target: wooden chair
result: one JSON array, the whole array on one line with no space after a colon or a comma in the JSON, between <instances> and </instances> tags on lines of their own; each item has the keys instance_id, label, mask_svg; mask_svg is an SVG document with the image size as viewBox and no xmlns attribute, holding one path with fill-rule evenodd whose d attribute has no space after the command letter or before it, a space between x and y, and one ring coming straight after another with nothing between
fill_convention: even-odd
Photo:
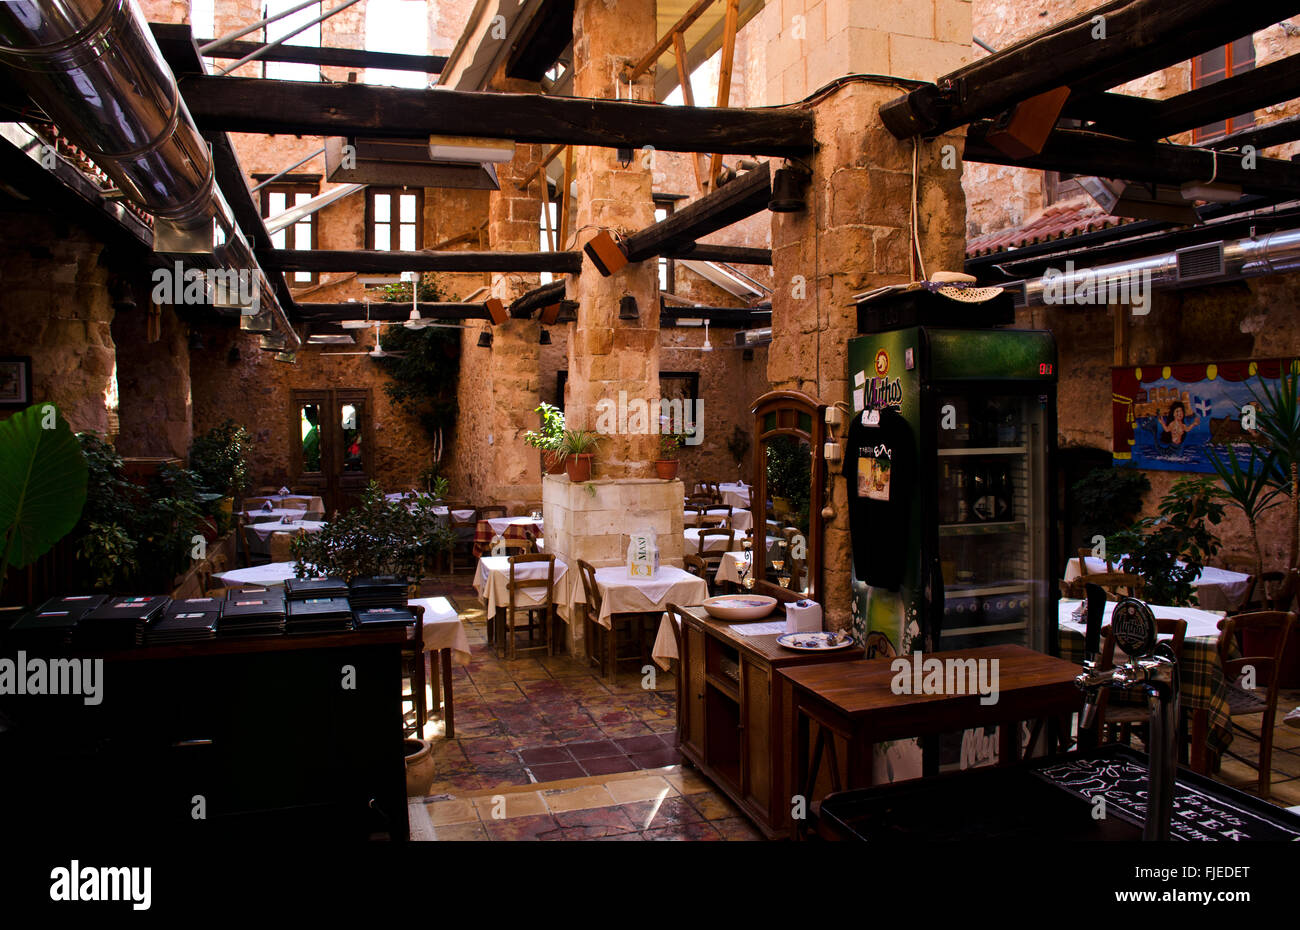
<instances>
[{"instance_id":1,"label":"wooden chair","mask_svg":"<svg viewBox=\"0 0 1300 930\"><path fill-rule=\"evenodd\" d=\"M1122 596L1130 596L1138 598L1142 598L1144 594L1144 584L1140 576L1130 573L1113 572L1109 573L1094 573L1086 576L1086 583L1097 585L1105 590L1108 600L1116 601Z\"/></svg>"},{"instance_id":2,"label":"wooden chair","mask_svg":"<svg viewBox=\"0 0 1300 930\"><path fill-rule=\"evenodd\" d=\"M302 534L302 530L296 531L275 531L270 534L269 544L270 562L282 562L293 561L292 548L292 541Z\"/></svg>"},{"instance_id":3,"label":"wooden chair","mask_svg":"<svg viewBox=\"0 0 1300 930\"><path fill-rule=\"evenodd\" d=\"M251 541L253 535L249 529L249 522L241 513L238 517L238 532L244 555L244 567L250 567L256 564L265 564L268 559L259 552L255 553Z\"/></svg>"},{"instance_id":4,"label":"wooden chair","mask_svg":"<svg viewBox=\"0 0 1300 930\"><path fill-rule=\"evenodd\" d=\"M681 730L681 716L685 711L683 699L684 693L686 671L682 658L684 654L683 645L683 639L686 635L684 629L687 618L683 610L677 605L670 602L665 608L672 622L670 623L676 646L678 658L676 673L676 711L679 723L678 730Z\"/></svg>"},{"instance_id":5,"label":"wooden chair","mask_svg":"<svg viewBox=\"0 0 1300 930\"><path fill-rule=\"evenodd\" d=\"M584 626L584 638L587 644L588 657L595 656L599 664L601 676L605 677L607 673L606 664L606 651L601 645L602 634L606 632L597 621L603 606L602 596L595 578L595 568L585 560L578 559L577 565L583 588L585 609Z\"/></svg>"},{"instance_id":6,"label":"wooden chair","mask_svg":"<svg viewBox=\"0 0 1300 930\"><path fill-rule=\"evenodd\" d=\"M553 631L555 557L551 554L523 554L509 557L508 601L506 609L505 650L507 659L513 659L517 657L516 628L516 618L521 611L527 616L526 628L531 645L536 628L540 625L545 643L540 647L529 646L525 648L546 648L549 655L554 655ZM546 563L548 567L545 577L528 579L516 578L516 566L530 563ZM543 592L539 601L516 602L516 592Z\"/></svg>"},{"instance_id":7,"label":"wooden chair","mask_svg":"<svg viewBox=\"0 0 1300 930\"><path fill-rule=\"evenodd\" d=\"M478 508L478 519L481 520L497 518L502 518L507 516L507 508L502 505L490 505Z\"/></svg>"},{"instance_id":8,"label":"wooden chair","mask_svg":"<svg viewBox=\"0 0 1300 930\"><path fill-rule=\"evenodd\" d=\"M714 504L707 508L702 508L702 512L696 525L702 527L711 527L732 528L733 507L729 505Z\"/></svg>"},{"instance_id":9,"label":"wooden chair","mask_svg":"<svg viewBox=\"0 0 1300 930\"><path fill-rule=\"evenodd\" d=\"M703 579L707 582L709 581L708 568L706 563L700 556L692 554L687 554L683 556L684 568L687 572Z\"/></svg>"},{"instance_id":10,"label":"wooden chair","mask_svg":"<svg viewBox=\"0 0 1300 930\"><path fill-rule=\"evenodd\" d=\"M1090 571L1087 565L1087 559L1093 557L1091 548L1082 547L1077 550L1080 568L1080 577L1089 577ZM1104 560L1106 568L1106 573L1112 573L1117 570L1108 555Z\"/></svg>"},{"instance_id":11,"label":"wooden chair","mask_svg":"<svg viewBox=\"0 0 1300 930\"><path fill-rule=\"evenodd\" d=\"M1132 726L1146 724L1150 715L1145 706L1127 703L1111 707L1109 702L1111 688L1102 688L1098 699L1096 723L1098 735L1105 731L1109 725L1110 741L1121 741L1126 744L1130 743ZM1170 645L1176 658L1181 662L1187 623L1184 619L1156 618L1158 636L1171 636ZM1102 646L1099 662L1099 670L1113 669L1116 643L1112 627L1108 625L1102 629Z\"/></svg>"},{"instance_id":12,"label":"wooden chair","mask_svg":"<svg viewBox=\"0 0 1300 930\"><path fill-rule=\"evenodd\" d=\"M503 554L507 556L522 555L536 553L537 550L532 540L522 539L509 539L502 537L501 547L504 551Z\"/></svg>"},{"instance_id":13,"label":"wooden chair","mask_svg":"<svg viewBox=\"0 0 1300 930\"><path fill-rule=\"evenodd\" d=\"M696 555L705 562L710 577L715 575L721 563L724 553L733 550L735 543L735 531L729 528L701 528L698 534ZM725 539L725 545L721 547L710 547L710 541L718 538Z\"/></svg>"},{"instance_id":14,"label":"wooden chair","mask_svg":"<svg viewBox=\"0 0 1300 930\"><path fill-rule=\"evenodd\" d=\"M456 501L447 503L449 525L456 537L448 553L450 575L456 573L456 548L464 546L466 558L472 560L472 551L479 511L466 502ZM469 517L465 519L458 518L456 513L469 511Z\"/></svg>"},{"instance_id":15,"label":"wooden chair","mask_svg":"<svg viewBox=\"0 0 1300 930\"><path fill-rule=\"evenodd\" d=\"M1083 577L1079 577L1070 581L1066 581L1062 579L1058 581L1062 598L1082 600L1086 599L1085 581Z\"/></svg>"},{"instance_id":16,"label":"wooden chair","mask_svg":"<svg viewBox=\"0 0 1300 930\"><path fill-rule=\"evenodd\" d=\"M1293 609L1298 595L1300 595L1300 570L1292 568L1288 570L1285 577L1269 599L1270 606L1273 611L1289 612Z\"/></svg>"},{"instance_id":17,"label":"wooden chair","mask_svg":"<svg viewBox=\"0 0 1300 930\"><path fill-rule=\"evenodd\" d=\"M719 482L705 482L706 492L715 503L722 503L722 496Z\"/></svg>"},{"instance_id":18,"label":"wooden chair","mask_svg":"<svg viewBox=\"0 0 1300 930\"><path fill-rule=\"evenodd\" d=\"M241 506L242 511L250 511L260 509L270 500L269 497L248 497L243 499ZM272 502L273 508L276 502Z\"/></svg>"},{"instance_id":19,"label":"wooden chair","mask_svg":"<svg viewBox=\"0 0 1300 930\"><path fill-rule=\"evenodd\" d=\"M1286 579L1286 574L1280 571L1269 571L1257 575L1251 573L1241 599L1227 612L1233 614L1256 612L1262 610L1272 609L1272 595L1281 591L1281 586Z\"/></svg>"},{"instance_id":20,"label":"wooden chair","mask_svg":"<svg viewBox=\"0 0 1300 930\"><path fill-rule=\"evenodd\" d=\"M1271 762L1281 660L1297 617L1295 612L1262 611L1227 617L1218 624L1221 632L1217 645L1219 658L1228 687L1228 702L1232 718L1262 713L1261 731L1259 735L1233 721L1232 730L1260 743L1258 764L1228 750L1224 752L1259 772L1257 789L1260 798L1270 797ZM1241 685L1248 670L1254 677L1254 688L1247 689ZM1259 686L1266 689L1264 696L1258 694ZM1239 657L1229 658L1235 651Z\"/></svg>"},{"instance_id":21,"label":"wooden chair","mask_svg":"<svg viewBox=\"0 0 1300 930\"><path fill-rule=\"evenodd\" d=\"M685 499L685 504L687 508L701 507L706 509L715 505L715 501L708 495L693 495Z\"/></svg>"},{"instance_id":22,"label":"wooden chair","mask_svg":"<svg viewBox=\"0 0 1300 930\"><path fill-rule=\"evenodd\" d=\"M410 675L411 689L410 696L415 716L415 738L423 738L423 731L428 715L426 700L426 671L425 666L426 656L424 648L423 626L424 606L416 604L410 607L415 617L414 636L401 649L402 660Z\"/></svg>"}]
</instances>

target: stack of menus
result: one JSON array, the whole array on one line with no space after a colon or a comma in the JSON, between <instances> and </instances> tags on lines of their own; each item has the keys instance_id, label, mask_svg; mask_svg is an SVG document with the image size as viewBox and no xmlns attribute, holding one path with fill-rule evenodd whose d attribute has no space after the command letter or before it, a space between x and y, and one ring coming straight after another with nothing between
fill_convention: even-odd
<instances>
[{"instance_id":1,"label":"stack of menus","mask_svg":"<svg viewBox=\"0 0 1300 930\"><path fill-rule=\"evenodd\" d=\"M293 634L308 634L346 631L352 629L352 609L346 597L309 597L289 600L286 632Z\"/></svg>"},{"instance_id":2,"label":"stack of menus","mask_svg":"<svg viewBox=\"0 0 1300 930\"><path fill-rule=\"evenodd\" d=\"M108 598L104 595L81 595L51 598L34 611L26 613L11 627L6 635L6 642L11 646L39 651L61 652L72 644L74 631L77 625L84 616L102 605Z\"/></svg>"},{"instance_id":3,"label":"stack of menus","mask_svg":"<svg viewBox=\"0 0 1300 930\"><path fill-rule=\"evenodd\" d=\"M413 626L415 622L415 616L412 610L407 607L382 607L360 610L356 611L357 630L362 631L371 631Z\"/></svg>"},{"instance_id":4,"label":"stack of menus","mask_svg":"<svg viewBox=\"0 0 1300 930\"><path fill-rule=\"evenodd\" d=\"M229 592L223 606L218 632L220 636L277 635L284 633L286 609L283 591L262 589L246 589Z\"/></svg>"},{"instance_id":5,"label":"stack of menus","mask_svg":"<svg viewBox=\"0 0 1300 930\"><path fill-rule=\"evenodd\" d=\"M77 648L95 650L127 649L143 644L147 627L160 618L172 599L165 596L127 596L113 598L86 614L77 625L73 641Z\"/></svg>"},{"instance_id":6,"label":"stack of menus","mask_svg":"<svg viewBox=\"0 0 1300 930\"><path fill-rule=\"evenodd\" d=\"M309 598L349 597L349 586L343 579L328 577L303 578L305 579L294 578L286 580L284 585L287 599L291 601Z\"/></svg>"},{"instance_id":7,"label":"stack of menus","mask_svg":"<svg viewBox=\"0 0 1300 930\"><path fill-rule=\"evenodd\" d=\"M163 617L148 628L145 639L146 645L164 645L208 641L215 637L224 602L219 598L202 597L173 601L166 610Z\"/></svg>"},{"instance_id":8,"label":"stack of menus","mask_svg":"<svg viewBox=\"0 0 1300 930\"><path fill-rule=\"evenodd\" d=\"M350 586L350 600L354 609L362 610L374 607L388 607L403 608L407 606L407 579L394 575L359 576L353 579Z\"/></svg>"}]
</instances>

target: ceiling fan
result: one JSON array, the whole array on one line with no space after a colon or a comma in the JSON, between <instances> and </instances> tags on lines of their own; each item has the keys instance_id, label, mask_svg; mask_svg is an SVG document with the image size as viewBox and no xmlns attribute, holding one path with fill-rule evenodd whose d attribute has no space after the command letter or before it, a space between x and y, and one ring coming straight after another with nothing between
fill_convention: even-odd
<instances>
[{"instance_id":1,"label":"ceiling fan","mask_svg":"<svg viewBox=\"0 0 1300 930\"><path fill-rule=\"evenodd\" d=\"M729 350L744 347L726 344L716 346L711 343L710 336L710 322L706 317L702 323L704 330L704 343L698 346L672 344L663 346L663 348L680 351L692 351L711 352L715 350ZM682 327L683 325L680 321L677 326Z\"/></svg>"},{"instance_id":2,"label":"ceiling fan","mask_svg":"<svg viewBox=\"0 0 1300 930\"><path fill-rule=\"evenodd\" d=\"M394 358L403 357L406 353L398 352L388 352L382 348L380 328L383 324L379 321L373 321L376 336L374 348L368 351L354 352L340 352L320 353L324 356L355 356L366 355L372 358Z\"/></svg>"}]
</instances>

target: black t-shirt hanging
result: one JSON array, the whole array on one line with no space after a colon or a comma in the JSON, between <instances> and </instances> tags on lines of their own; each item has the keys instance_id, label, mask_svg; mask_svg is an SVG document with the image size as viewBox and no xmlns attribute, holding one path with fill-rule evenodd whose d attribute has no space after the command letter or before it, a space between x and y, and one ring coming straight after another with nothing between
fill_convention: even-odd
<instances>
[{"instance_id":1,"label":"black t-shirt hanging","mask_svg":"<svg viewBox=\"0 0 1300 930\"><path fill-rule=\"evenodd\" d=\"M878 425L864 425L862 413L853 417L847 436L843 472L848 481L849 514L855 576L870 586L896 590L900 588L910 549L909 544L911 499L915 482L915 457L911 427L895 408L886 408L880 415Z\"/></svg>"}]
</instances>

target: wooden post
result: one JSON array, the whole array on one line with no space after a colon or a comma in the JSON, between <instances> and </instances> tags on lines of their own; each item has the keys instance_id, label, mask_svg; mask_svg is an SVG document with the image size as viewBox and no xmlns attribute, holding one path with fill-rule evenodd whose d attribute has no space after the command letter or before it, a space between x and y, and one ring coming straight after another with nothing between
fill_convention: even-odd
<instances>
[{"instance_id":1,"label":"wooden post","mask_svg":"<svg viewBox=\"0 0 1300 930\"><path fill-rule=\"evenodd\" d=\"M563 188L560 203L560 216L559 225L560 229L559 242L561 249L567 248L570 205L570 191L572 180L574 154L572 146L568 146L565 161L565 168L563 176Z\"/></svg>"},{"instance_id":2,"label":"wooden post","mask_svg":"<svg viewBox=\"0 0 1300 930\"><path fill-rule=\"evenodd\" d=\"M566 146L562 144L556 144L548 151L535 169L521 181L517 185L518 190L525 190L532 181L540 173L544 172L549 164Z\"/></svg>"},{"instance_id":3,"label":"wooden post","mask_svg":"<svg viewBox=\"0 0 1300 930\"><path fill-rule=\"evenodd\" d=\"M725 16L724 39L720 69L717 106L721 108L727 106L734 60L734 53L739 7L739 0L727 0ZM721 160L721 154L713 154L710 158L708 171L705 184L711 189L715 188Z\"/></svg>"},{"instance_id":4,"label":"wooden post","mask_svg":"<svg viewBox=\"0 0 1300 930\"><path fill-rule=\"evenodd\" d=\"M695 106L693 90L687 69L687 54L683 37L680 30L675 30L672 34L672 38L676 67L684 101L687 106ZM697 185L697 190L703 194L704 187L697 153L691 153L690 157Z\"/></svg>"},{"instance_id":5,"label":"wooden post","mask_svg":"<svg viewBox=\"0 0 1300 930\"><path fill-rule=\"evenodd\" d=\"M1113 364L1117 367L1123 367L1128 365L1129 350L1129 315L1125 306L1116 304L1111 307L1114 315L1114 353Z\"/></svg>"},{"instance_id":6,"label":"wooden post","mask_svg":"<svg viewBox=\"0 0 1300 930\"><path fill-rule=\"evenodd\" d=\"M626 75L626 79L630 82L634 81L647 71L667 49L672 40L672 36L682 33L694 23L711 5L714 0L698 0L673 26L670 31L660 38L642 58Z\"/></svg>"}]
</instances>

